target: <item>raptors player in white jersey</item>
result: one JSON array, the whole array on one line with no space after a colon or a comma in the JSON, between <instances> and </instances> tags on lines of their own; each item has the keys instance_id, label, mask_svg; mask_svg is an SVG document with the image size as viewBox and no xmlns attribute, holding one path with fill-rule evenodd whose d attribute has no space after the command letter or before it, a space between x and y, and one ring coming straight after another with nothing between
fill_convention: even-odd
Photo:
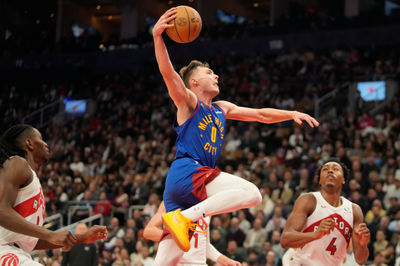
<instances>
[{"instance_id":1,"label":"raptors player in white jersey","mask_svg":"<svg viewBox=\"0 0 400 266\"><path fill-rule=\"evenodd\" d=\"M27 125L16 125L7 130L0 138L0 266L33 265L40 265L32 260L30 256L30 252L35 249L51 249L63 247L67 249L71 248L74 244L83 243L87 243L106 238L107 234L106 228L101 226L92 227L86 234L74 235L68 231L53 232L42 227L45 216L45 202L39 179L36 174L36 172L42 164L48 160L50 155L47 144L43 140L39 131L31 126Z\"/></svg>"},{"instance_id":2,"label":"raptors player in white jersey","mask_svg":"<svg viewBox=\"0 0 400 266\"><path fill-rule=\"evenodd\" d=\"M160 265L171 266L164 263L169 260L164 256L171 257L170 254L172 252L181 254L181 257L177 265L182 266L206 266L206 258L210 259L220 265L229 266L240 266L240 263L229 258L222 254L210 243L209 234L209 229L210 217L205 217L198 220L197 226L190 240L190 248L188 252L184 252L176 246L172 249L167 250L169 254L159 255L155 258L161 260L155 262L155 265ZM166 212L164 204L162 201L156 213L145 227L143 236L147 239L154 241L159 241L164 237L172 237L169 235L165 235L161 228L162 224L161 216ZM163 241L159 243L162 245Z\"/></svg>"},{"instance_id":3,"label":"raptors player in white jersey","mask_svg":"<svg viewBox=\"0 0 400 266\"><path fill-rule=\"evenodd\" d=\"M322 165L319 171L319 181L321 188L320 192L308 193L300 196L295 203L294 208L288 219L281 237L281 244L283 248L295 248L296 250L289 265L296 266L305 265L309 266L332 265L342 265L345 259L348 245L352 240L354 255L357 263L361 264L365 264L368 258L369 252L367 246L370 236L369 230L363 220L363 214L360 207L341 196L342 188L349 174L346 166L337 159L330 159Z\"/></svg>"}]
</instances>

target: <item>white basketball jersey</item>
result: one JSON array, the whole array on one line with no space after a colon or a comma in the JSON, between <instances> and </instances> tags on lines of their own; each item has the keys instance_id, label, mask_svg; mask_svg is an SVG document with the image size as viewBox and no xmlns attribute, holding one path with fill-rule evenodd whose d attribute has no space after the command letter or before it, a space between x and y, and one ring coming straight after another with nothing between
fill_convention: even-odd
<instances>
[{"instance_id":1,"label":"white basketball jersey","mask_svg":"<svg viewBox=\"0 0 400 266\"><path fill-rule=\"evenodd\" d=\"M335 229L329 234L317 240L311 241L301 248L296 249L291 265L305 265L309 266L334 265L342 265L345 258L347 249L352 235L353 225L353 214L352 203L343 197L341 197L342 201L342 205L338 207L331 206L323 197L320 192L314 192L313 194L316 199L316 206L314 211L308 218L302 232L311 232L316 231L321 221L327 218L331 218L335 220L336 224Z\"/></svg>"},{"instance_id":2,"label":"white basketball jersey","mask_svg":"<svg viewBox=\"0 0 400 266\"><path fill-rule=\"evenodd\" d=\"M13 209L17 212L28 221L37 225L42 226L44 222L45 214L45 200L42 191L40 182L35 172L31 168L33 176L32 182L28 185L22 188L18 189L18 191L15 203ZM28 236L16 233L6 229L0 226L0 245L16 243L20 248L29 253L33 250L37 243L38 239L33 237Z\"/></svg>"},{"instance_id":3,"label":"white basketball jersey","mask_svg":"<svg viewBox=\"0 0 400 266\"><path fill-rule=\"evenodd\" d=\"M190 250L184 254L179 262L178 266L193 266L206 265L206 255L207 245L209 241L209 229L210 217L206 217L200 219L196 228L196 230L202 230L206 232L204 233L198 232L194 232L190 240Z\"/></svg>"}]
</instances>

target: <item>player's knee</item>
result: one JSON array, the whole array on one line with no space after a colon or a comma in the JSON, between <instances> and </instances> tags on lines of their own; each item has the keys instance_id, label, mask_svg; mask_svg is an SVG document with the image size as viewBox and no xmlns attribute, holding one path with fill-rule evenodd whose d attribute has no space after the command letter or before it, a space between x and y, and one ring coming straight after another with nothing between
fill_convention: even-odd
<instances>
[{"instance_id":1,"label":"player's knee","mask_svg":"<svg viewBox=\"0 0 400 266\"><path fill-rule=\"evenodd\" d=\"M251 205L254 206L259 205L261 203L262 199L261 193L260 192L258 188L258 187L251 183L249 188L250 192L249 194L251 197Z\"/></svg>"},{"instance_id":2,"label":"player's knee","mask_svg":"<svg viewBox=\"0 0 400 266\"><path fill-rule=\"evenodd\" d=\"M254 191L255 202L254 203L255 205L254 206L261 204L262 200L262 196L259 190L258 191L258 187L256 191Z\"/></svg>"}]
</instances>

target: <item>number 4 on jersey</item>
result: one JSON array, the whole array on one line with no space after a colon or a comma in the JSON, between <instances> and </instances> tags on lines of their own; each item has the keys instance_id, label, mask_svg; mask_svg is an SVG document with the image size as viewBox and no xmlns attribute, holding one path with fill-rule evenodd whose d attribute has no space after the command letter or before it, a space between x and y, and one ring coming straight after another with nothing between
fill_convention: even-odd
<instances>
[{"instance_id":1,"label":"number 4 on jersey","mask_svg":"<svg viewBox=\"0 0 400 266\"><path fill-rule=\"evenodd\" d=\"M326 251L329 251L330 253L330 255L334 255L337 250L337 248L335 244L335 242L337 238L335 236L331 241L326 249Z\"/></svg>"}]
</instances>

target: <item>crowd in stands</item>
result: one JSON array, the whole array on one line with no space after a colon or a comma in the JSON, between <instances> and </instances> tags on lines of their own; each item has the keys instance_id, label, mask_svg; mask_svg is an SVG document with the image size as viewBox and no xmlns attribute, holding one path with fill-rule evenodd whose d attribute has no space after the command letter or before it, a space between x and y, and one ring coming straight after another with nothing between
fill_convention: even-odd
<instances>
[{"instance_id":1,"label":"crowd in stands","mask_svg":"<svg viewBox=\"0 0 400 266\"><path fill-rule=\"evenodd\" d=\"M15 81L2 84L0 110L4 114L0 125L5 129L36 109L63 97L94 99L96 103L93 115L56 117L47 127L40 128L52 151L52 159L39 172L46 201L47 216L61 212L66 218L70 200L79 205L90 204L95 213L103 214L109 231L107 243L97 243L100 265L151 265L159 244L144 240L142 235L144 226L154 214L161 202L165 179L174 156L176 134L172 127L176 111L155 65L146 65L129 72L99 73L90 72L76 73L72 79L68 77L50 82L46 79L36 81L37 89L29 92L30 85ZM211 243L230 258L252 265L280 265L284 251L279 242L281 233L294 202L300 194L318 189L317 168L324 159L338 156L351 170L352 174L344 188L344 196L361 206L371 234L369 265L400 265L400 145L400 96L398 92L378 113L370 114L363 109L362 101L349 111L346 102L348 88L342 88L334 104L334 116L322 113L318 118L321 123L320 127L297 126L290 122L273 125L229 121L227 125L224 151L218 166L224 171L240 176L256 184L263 195L263 201L258 207L213 217L210 228ZM390 77L398 81L400 66L397 47L372 47L365 48L349 48L330 51L294 51L271 55L262 54L244 58L221 53L208 61L220 78L221 98L243 106L295 109L314 115L315 99L347 82L366 76L377 79ZM59 249L51 252L40 252L36 259L46 265L61 265L63 255ZM75 209L73 213L73 222L88 217L89 213L85 210ZM128 214L129 206L140 205Z\"/></svg>"}]
</instances>

